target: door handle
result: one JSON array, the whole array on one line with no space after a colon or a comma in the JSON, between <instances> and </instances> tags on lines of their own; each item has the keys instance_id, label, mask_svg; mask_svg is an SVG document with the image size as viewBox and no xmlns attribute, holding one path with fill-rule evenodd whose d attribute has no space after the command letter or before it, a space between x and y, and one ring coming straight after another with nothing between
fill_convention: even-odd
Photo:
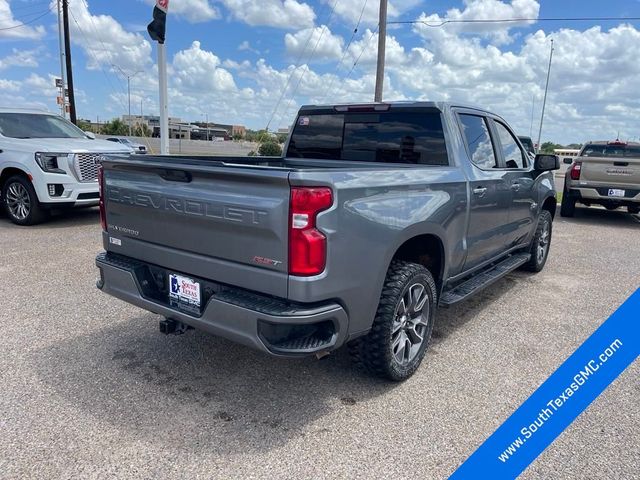
<instances>
[{"instance_id":1,"label":"door handle","mask_svg":"<svg viewBox=\"0 0 640 480\"><path fill-rule=\"evenodd\" d=\"M482 196L486 193L487 189L486 187L477 187L473 189L473 193L477 195Z\"/></svg>"},{"instance_id":2,"label":"door handle","mask_svg":"<svg viewBox=\"0 0 640 480\"><path fill-rule=\"evenodd\" d=\"M510 188L515 191L519 191L520 187L520 184L518 183L513 183Z\"/></svg>"}]
</instances>

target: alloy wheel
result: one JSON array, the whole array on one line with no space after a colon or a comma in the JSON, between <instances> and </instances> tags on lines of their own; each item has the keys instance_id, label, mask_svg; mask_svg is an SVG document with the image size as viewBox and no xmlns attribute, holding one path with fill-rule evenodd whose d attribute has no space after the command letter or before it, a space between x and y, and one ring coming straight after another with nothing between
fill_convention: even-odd
<instances>
[{"instance_id":1,"label":"alloy wheel","mask_svg":"<svg viewBox=\"0 0 640 480\"><path fill-rule=\"evenodd\" d=\"M9 185L6 191L5 200L9 213L18 220L24 220L28 217L31 210L31 200L27 190L20 182L14 182Z\"/></svg>"},{"instance_id":2,"label":"alloy wheel","mask_svg":"<svg viewBox=\"0 0 640 480\"><path fill-rule=\"evenodd\" d=\"M403 295L396 309L393 324L391 338L391 346L393 355L397 362L403 365L409 364L416 356L419 352L424 341L427 328L427 323L429 316L429 306L427 289L421 283L415 283L408 288Z\"/></svg>"}]
</instances>

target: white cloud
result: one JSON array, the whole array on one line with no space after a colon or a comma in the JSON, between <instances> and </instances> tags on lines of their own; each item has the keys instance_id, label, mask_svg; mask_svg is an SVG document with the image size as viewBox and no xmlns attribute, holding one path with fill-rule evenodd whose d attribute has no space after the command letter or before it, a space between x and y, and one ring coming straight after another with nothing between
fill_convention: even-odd
<instances>
[{"instance_id":1,"label":"white cloud","mask_svg":"<svg viewBox=\"0 0 640 480\"><path fill-rule=\"evenodd\" d=\"M293 34L287 33L284 40L287 53L292 56L298 58L302 55L312 61L331 59L339 59L342 54L342 49L344 41L340 36L333 34L327 26L323 25L322 26L301 30ZM309 57L313 53L313 57Z\"/></svg>"},{"instance_id":2,"label":"white cloud","mask_svg":"<svg viewBox=\"0 0 640 480\"><path fill-rule=\"evenodd\" d=\"M199 41L194 41L189 49L178 52L173 59L174 81L177 87L181 87L198 91L206 90L210 92L214 91L219 92L232 92L237 90L233 77L226 69L222 68L220 59L210 51L203 50Z\"/></svg>"},{"instance_id":3,"label":"white cloud","mask_svg":"<svg viewBox=\"0 0 640 480\"><path fill-rule=\"evenodd\" d=\"M0 79L0 91L5 92L15 92L19 91L21 87L21 83L17 81L4 79Z\"/></svg>"},{"instance_id":4,"label":"white cloud","mask_svg":"<svg viewBox=\"0 0 640 480\"><path fill-rule=\"evenodd\" d=\"M87 55L87 68L91 70L102 68L112 69L112 64L117 65L124 70L132 73L138 70L148 68L151 62L151 45L141 34L129 32L117 21L109 15L92 15L88 9L89 1L79 0L69 0L70 22L71 37L73 42L81 47Z\"/></svg>"},{"instance_id":5,"label":"white cloud","mask_svg":"<svg viewBox=\"0 0 640 480\"><path fill-rule=\"evenodd\" d=\"M249 41L245 40L238 46L238 50L241 51L248 51L258 55L260 54L260 51L252 47Z\"/></svg>"},{"instance_id":6,"label":"white cloud","mask_svg":"<svg viewBox=\"0 0 640 480\"><path fill-rule=\"evenodd\" d=\"M29 15L24 15L23 18L18 19L14 17L8 0L0 0L0 39L28 39L37 40L42 38L46 32L44 26L40 25L28 25L20 26L26 22L34 21L39 15L32 13Z\"/></svg>"},{"instance_id":7,"label":"white cloud","mask_svg":"<svg viewBox=\"0 0 640 480\"><path fill-rule=\"evenodd\" d=\"M449 35L468 34L478 34L484 37L491 38L494 44L505 44L511 42L512 38L509 34L509 30L519 26L532 24L534 21L499 23L444 23L449 22L523 18L538 18L540 6L537 0L513 0L509 3L498 0L464 0L465 6L464 10L454 8L447 11L446 15L442 17L437 14L427 15L423 13L419 19L425 23L423 33L426 37L432 35L438 37Z\"/></svg>"},{"instance_id":8,"label":"white cloud","mask_svg":"<svg viewBox=\"0 0 640 480\"><path fill-rule=\"evenodd\" d=\"M212 4L210 0L177 0L169 3L169 11L170 15L177 15L182 17L191 23L197 23L206 22L215 19L220 18L220 12ZM155 0L144 0L151 5L155 5Z\"/></svg>"},{"instance_id":9,"label":"white cloud","mask_svg":"<svg viewBox=\"0 0 640 480\"><path fill-rule=\"evenodd\" d=\"M362 12L361 25L370 26L377 26L379 19L379 0L338 0L337 3L333 0L322 0L332 8L335 2L335 14L345 20L350 28L354 27ZM398 18L405 13L420 4L422 0L397 0L388 2L387 12L387 16L389 20Z\"/></svg>"},{"instance_id":10,"label":"white cloud","mask_svg":"<svg viewBox=\"0 0 640 480\"><path fill-rule=\"evenodd\" d=\"M41 49L25 50L13 48L11 54L1 59L0 60L0 70L2 70L11 67L23 67L34 68L38 66L38 58L41 52Z\"/></svg>"},{"instance_id":11,"label":"white cloud","mask_svg":"<svg viewBox=\"0 0 640 480\"><path fill-rule=\"evenodd\" d=\"M251 0L221 0L224 5L229 9L234 17L250 25L257 26L261 25L289 29L298 29L312 26L315 18L315 14L311 6L305 3L300 3L295 0L265 0L258 2Z\"/></svg>"}]
</instances>

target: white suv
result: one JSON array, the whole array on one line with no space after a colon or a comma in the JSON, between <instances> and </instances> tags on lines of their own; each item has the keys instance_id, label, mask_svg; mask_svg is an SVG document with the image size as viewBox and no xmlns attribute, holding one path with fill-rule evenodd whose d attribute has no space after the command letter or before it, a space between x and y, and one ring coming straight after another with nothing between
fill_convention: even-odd
<instances>
[{"instance_id":1,"label":"white suv","mask_svg":"<svg viewBox=\"0 0 640 480\"><path fill-rule=\"evenodd\" d=\"M32 225L45 219L52 208L97 205L99 200L97 169L103 154L129 154L133 151L126 146L92 138L92 134L84 132L60 116L42 111L0 108L0 198L10 220L18 225Z\"/></svg>"}]
</instances>

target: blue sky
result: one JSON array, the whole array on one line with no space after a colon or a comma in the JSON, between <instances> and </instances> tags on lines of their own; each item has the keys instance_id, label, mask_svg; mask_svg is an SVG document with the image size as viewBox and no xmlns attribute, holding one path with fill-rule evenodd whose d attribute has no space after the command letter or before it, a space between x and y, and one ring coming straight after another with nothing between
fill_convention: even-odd
<instances>
[{"instance_id":1,"label":"blue sky","mask_svg":"<svg viewBox=\"0 0 640 480\"><path fill-rule=\"evenodd\" d=\"M533 22L515 24L451 24L436 29L420 25L390 25L387 42L388 64L384 99L448 100L470 102L499 112L522 133L535 132L539 118L551 37L556 45L543 138L565 143L581 142L598 135L640 137L640 100L635 92L639 70L640 33L637 21ZM170 115L194 121L205 118L222 123L243 124L253 128L288 126L300 104L372 100L376 48L377 0L170 0L167 34L170 80ZM132 100L134 112L157 113L157 77L155 49L145 30L152 12L152 0L69 0L71 12L72 50L79 117L107 119L126 113L126 83L114 64L132 75ZM48 0L0 0L0 103L4 106L36 106L56 111L53 79L60 71L55 3ZM433 24L445 19L532 18L589 16L640 17L640 3L636 0L585 1L485 0L447 1L390 0L389 21L421 19ZM352 42L348 44L362 10L363 16ZM33 22L26 26L11 28L23 22ZM37 18L51 8L53 12Z\"/></svg>"}]
</instances>

